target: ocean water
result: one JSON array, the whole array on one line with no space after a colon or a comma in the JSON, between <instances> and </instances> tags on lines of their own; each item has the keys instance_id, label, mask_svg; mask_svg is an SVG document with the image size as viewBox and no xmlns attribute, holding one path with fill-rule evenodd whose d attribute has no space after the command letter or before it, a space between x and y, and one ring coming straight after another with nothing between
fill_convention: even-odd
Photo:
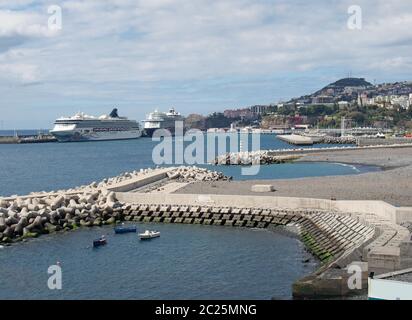
<instances>
[{"instance_id":1,"label":"ocean water","mask_svg":"<svg viewBox=\"0 0 412 320\"><path fill-rule=\"evenodd\" d=\"M111 227L83 229L41 237L0 249L0 299L212 299L252 299L291 298L291 283L316 269L316 263L303 263L304 249L298 240L267 230L255 230L227 227L168 224L146 225L138 224L139 231L156 228L161 231L161 238L141 243L135 234L114 235ZM32 191L53 190L86 184L127 171L155 166L152 159L152 151L156 143L147 137L138 140L97 142L0 145L0 195L26 194ZM354 174L375 169L367 167L356 167L338 164L320 163L298 163L263 166L257 176L242 176L238 166L203 166L232 175L236 179L290 178L313 176ZM49 290L47 286L47 268L58 261L61 263L63 275L63 290ZM278 140L273 136L261 136L261 149L292 148L287 144ZM90 248L92 241L102 234L108 234L108 245L97 249Z\"/></svg>"},{"instance_id":2,"label":"ocean water","mask_svg":"<svg viewBox=\"0 0 412 320\"><path fill-rule=\"evenodd\" d=\"M148 138L134 140L91 142L65 143L25 144L0 144L0 196L6 196L16 194L25 194L35 191L48 191L73 187L101 180L107 177L115 176L123 172L156 166L152 158L152 150L158 143ZM339 164L321 163L300 163L292 164L261 166L257 175L248 176L242 175L241 168L237 166L222 166L200 165L213 170L221 171L237 180L257 179L296 178L300 177L334 175L353 174L374 169L369 167L360 167L344 166ZM293 147L269 135L261 135L261 149L289 148Z\"/></svg>"},{"instance_id":3,"label":"ocean water","mask_svg":"<svg viewBox=\"0 0 412 320\"><path fill-rule=\"evenodd\" d=\"M138 224L138 231L143 231L148 228L160 230L161 234L160 238L140 242L136 234L115 235L111 227L93 228L85 228L70 232L40 237L31 241L0 249L0 299L269 299L273 297L285 299L291 298L291 283L316 269L317 262L302 263L303 245L297 240L271 231L208 226L173 224ZM47 285L49 275L47 271L50 265L54 265L58 260L62 269L62 290L50 290ZM107 235L108 245L97 248L91 248L92 240L103 234Z\"/></svg>"}]
</instances>

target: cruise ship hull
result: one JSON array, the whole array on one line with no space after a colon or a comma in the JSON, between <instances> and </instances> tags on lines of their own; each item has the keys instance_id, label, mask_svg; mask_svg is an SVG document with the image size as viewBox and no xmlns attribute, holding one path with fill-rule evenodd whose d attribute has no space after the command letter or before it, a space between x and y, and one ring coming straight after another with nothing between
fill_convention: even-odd
<instances>
[{"instance_id":1,"label":"cruise ship hull","mask_svg":"<svg viewBox=\"0 0 412 320\"><path fill-rule=\"evenodd\" d=\"M172 136L175 136L175 128L160 128L162 129L156 128L145 128L144 131L144 135L148 137L152 137L155 131L158 130L159 130L160 133L162 133L166 130L168 130Z\"/></svg>"},{"instance_id":2,"label":"cruise ship hull","mask_svg":"<svg viewBox=\"0 0 412 320\"><path fill-rule=\"evenodd\" d=\"M99 132L83 133L76 131L51 131L50 133L60 142L70 142L93 141L100 141L117 140L121 140L136 139L141 137L141 131L135 131L113 132Z\"/></svg>"}]
</instances>

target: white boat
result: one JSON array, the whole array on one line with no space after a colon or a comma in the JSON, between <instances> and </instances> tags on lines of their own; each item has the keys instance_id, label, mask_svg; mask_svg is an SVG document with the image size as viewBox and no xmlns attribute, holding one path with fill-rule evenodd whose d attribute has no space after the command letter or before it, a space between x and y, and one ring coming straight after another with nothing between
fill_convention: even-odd
<instances>
[{"instance_id":1,"label":"white boat","mask_svg":"<svg viewBox=\"0 0 412 320\"><path fill-rule=\"evenodd\" d=\"M160 232L158 231L151 231L147 230L143 233L139 233L138 235L141 240L150 239L158 237L160 237Z\"/></svg>"},{"instance_id":2,"label":"white boat","mask_svg":"<svg viewBox=\"0 0 412 320\"><path fill-rule=\"evenodd\" d=\"M103 115L99 117L90 116L83 113L78 113L71 117L63 117L56 120L54 128L50 132L60 142L87 141L110 140L119 140L140 138L142 134L141 128L138 122L127 118L118 116L117 109L113 109L110 115Z\"/></svg>"},{"instance_id":3,"label":"white boat","mask_svg":"<svg viewBox=\"0 0 412 320\"><path fill-rule=\"evenodd\" d=\"M156 130L162 129L169 130L173 136L175 132L176 121L180 121L184 123L184 117L180 113L176 112L174 108L170 108L169 112L159 112L157 109L153 112L148 114L145 120L143 120L144 124L144 129L147 135L151 137Z\"/></svg>"}]
</instances>

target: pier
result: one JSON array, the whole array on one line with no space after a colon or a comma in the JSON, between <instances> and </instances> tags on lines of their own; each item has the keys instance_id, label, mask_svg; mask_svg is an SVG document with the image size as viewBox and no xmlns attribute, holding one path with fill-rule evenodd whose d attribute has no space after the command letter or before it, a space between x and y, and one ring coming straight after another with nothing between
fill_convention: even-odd
<instances>
[{"instance_id":1,"label":"pier","mask_svg":"<svg viewBox=\"0 0 412 320\"><path fill-rule=\"evenodd\" d=\"M412 266L412 249L410 239L411 235L408 229L398 224L412 220L412 207L395 207L381 201L339 201L322 199L262 196L238 196L199 194L171 194L182 185L197 181L217 181L231 179L219 173L195 167L174 167L143 170L125 173L119 176L73 189L4 198L0 198L0 239L3 244L8 244L42 234L73 230L79 227L89 227L120 223L124 221L141 222L199 224L252 228L275 228L280 226L297 228L302 240L306 246L322 263L321 267L314 273L296 282L293 287L294 297L303 298L325 296L338 296L353 293L348 291L345 281L348 277L347 268L352 263L357 263L370 272L383 273L393 271ZM145 192L145 188L150 186L149 192Z\"/></svg>"}]
</instances>

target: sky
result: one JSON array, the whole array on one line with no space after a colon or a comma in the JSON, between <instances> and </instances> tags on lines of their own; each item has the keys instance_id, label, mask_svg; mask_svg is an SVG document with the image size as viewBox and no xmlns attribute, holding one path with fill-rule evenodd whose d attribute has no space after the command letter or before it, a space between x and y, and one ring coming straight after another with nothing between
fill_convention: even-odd
<instances>
[{"instance_id":1,"label":"sky","mask_svg":"<svg viewBox=\"0 0 412 320\"><path fill-rule=\"evenodd\" d=\"M185 115L192 113L207 114L216 111L253 105L274 103L313 92L334 81L347 76L362 77L373 83L412 80L412 0L359 0L355 1L337 0L149 0L72 0L64 1L0 0L0 129L31 129L50 128L57 117L82 111L94 115L108 113L116 106L121 114L137 120L143 120L146 114L155 109L166 110L172 106ZM348 28L348 20L353 15L347 11L351 5L358 5L362 10L362 25L360 29ZM61 9L61 29L53 28L53 13L47 10L54 5Z\"/></svg>"}]
</instances>

